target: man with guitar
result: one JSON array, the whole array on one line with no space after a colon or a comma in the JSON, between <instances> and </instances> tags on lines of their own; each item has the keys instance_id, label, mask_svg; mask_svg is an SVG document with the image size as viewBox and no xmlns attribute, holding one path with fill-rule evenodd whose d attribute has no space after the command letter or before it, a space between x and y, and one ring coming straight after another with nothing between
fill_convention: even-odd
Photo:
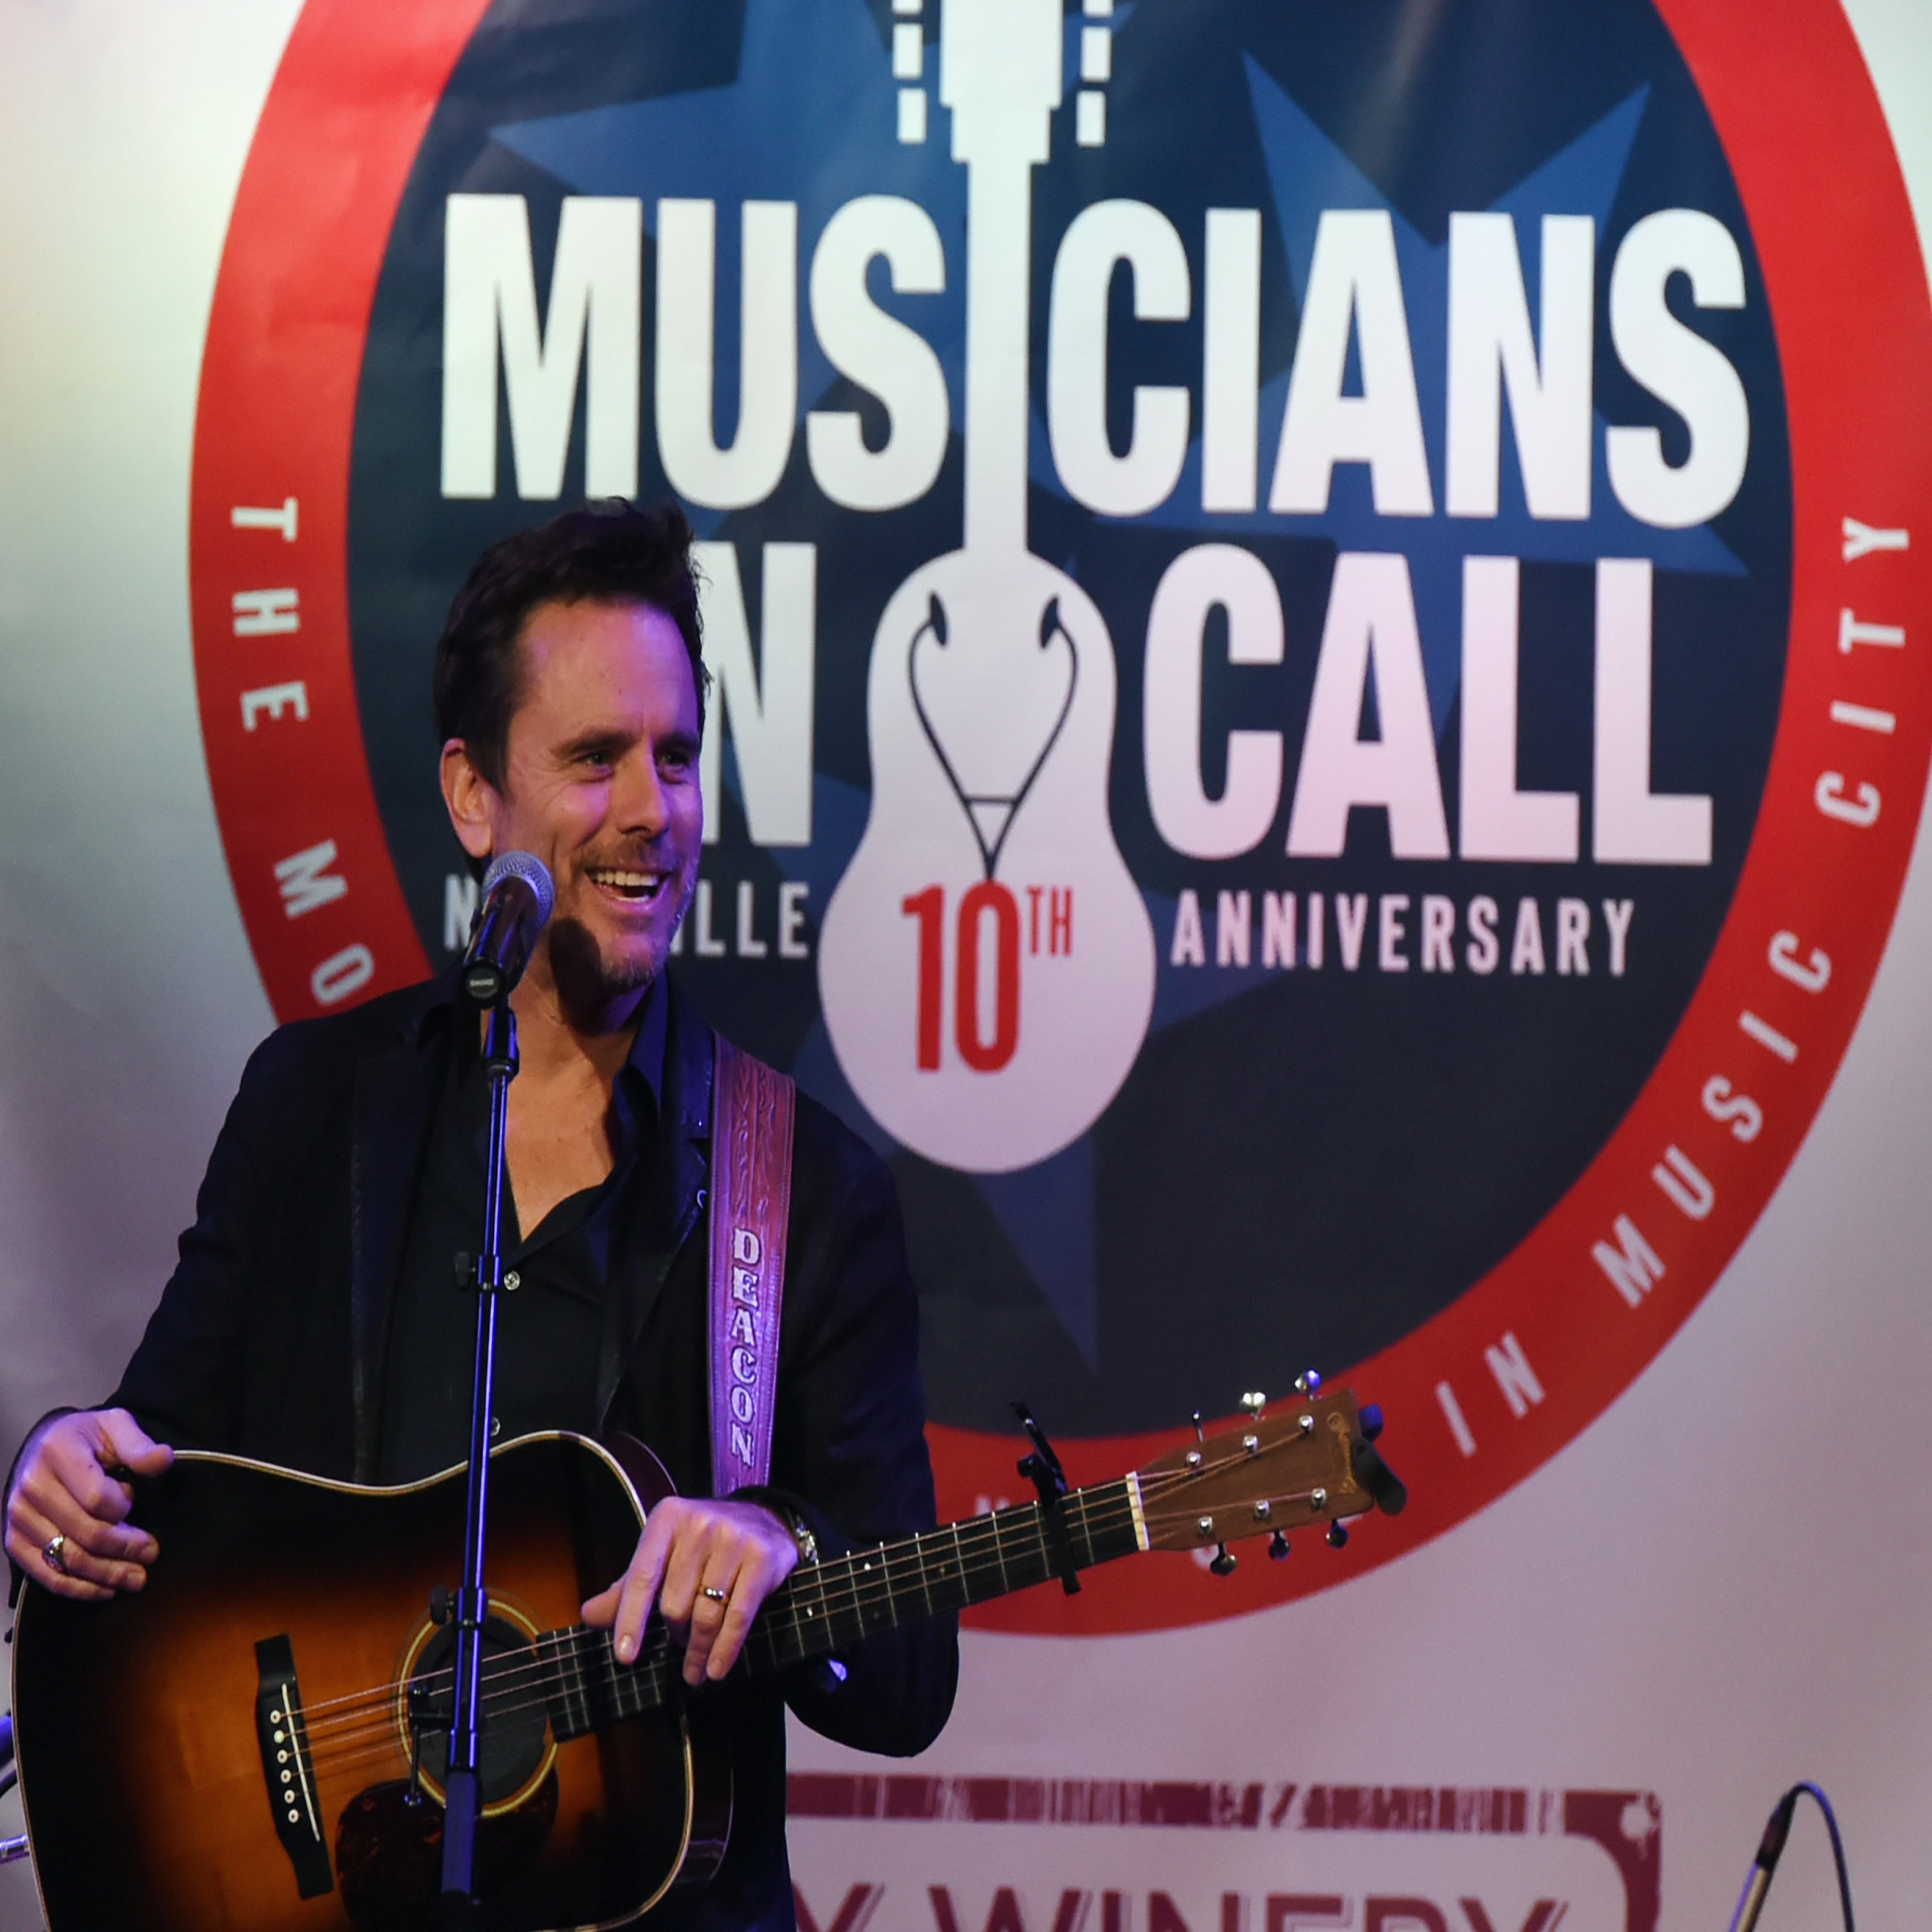
<instances>
[{"instance_id":1,"label":"man with guitar","mask_svg":"<svg viewBox=\"0 0 1932 1932\"><path fill-rule=\"evenodd\" d=\"M799 1562L931 1527L935 1509L916 1364L916 1311L893 1186L881 1163L819 1106L797 1100L769 1488L714 1497L707 1233L714 1041L663 973L670 941L695 890L703 826L698 768L705 690L688 528L677 509L598 506L493 544L459 592L438 648L434 686L443 794L455 833L473 862L515 850L540 858L555 881L555 909L512 995L522 1060L509 1097L504 1257L516 1288L501 1296L494 1425L504 1441L537 1430L627 1431L654 1446L682 1494L653 1507L627 1569L582 1607L629 1662L654 1609L684 1647L683 1677L726 1705L737 1777L730 1849L708 1887L671 1895L658 1915L716 1928L792 1923L784 1843L784 1703L825 1735L862 1748L908 1754L929 1744L949 1714L958 1667L953 1619L912 1623L780 1680L727 1683L757 1609ZM344 1482L414 1483L466 1456L475 1301L460 1284L482 1221L484 1085L478 1021L448 975L340 1015L282 1027L255 1052L213 1153L177 1268L109 1405L44 1420L22 1450L7 1493L6 1550L38 1587L79 1600L139 1591L167 1553L138 1525L139 1483L168 1468L176 1446L222 1450Z\"/></svg>"}]
</instances>

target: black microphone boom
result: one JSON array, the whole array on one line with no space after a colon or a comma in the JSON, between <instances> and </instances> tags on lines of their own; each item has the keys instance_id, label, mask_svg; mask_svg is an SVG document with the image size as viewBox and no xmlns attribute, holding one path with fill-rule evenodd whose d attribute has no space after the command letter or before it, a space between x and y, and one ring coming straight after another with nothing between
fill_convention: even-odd
<instances>
[{"instance_id":1,"label":"black microphone boom","mask_svg":"<svg viewBox=\"0 0 1932 1932\"><path fill-rule=\"evenodd\" d=\"M553 882L543 864L530 853L513 850L493 858L482 880L477 914L460 973L465 992L479 1006L492 1005L510 992L521 977L536 940L550 915L554 899Z\"/></svg>"}]
</instances>

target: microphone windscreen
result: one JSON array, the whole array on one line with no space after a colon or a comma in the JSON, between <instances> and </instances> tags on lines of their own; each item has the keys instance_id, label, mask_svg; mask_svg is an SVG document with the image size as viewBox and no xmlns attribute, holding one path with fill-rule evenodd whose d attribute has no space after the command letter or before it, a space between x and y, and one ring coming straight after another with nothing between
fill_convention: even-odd
<instances>
[{"instance_id":1,"label":"microphone windscreen","mask_svg":"<svg viewBox=\"0 0 1932 1932\"><path fill-rule=\"evenodd\" d=\"M527 885L535 902L534 930L540 930L548 921L554 904L554 890L552 878L543 862L529 853L512 850L501 854L491 860L482 881L481 895L486 900L496 885L505 878L515 878Z\"/></svg>"}]
</instances>

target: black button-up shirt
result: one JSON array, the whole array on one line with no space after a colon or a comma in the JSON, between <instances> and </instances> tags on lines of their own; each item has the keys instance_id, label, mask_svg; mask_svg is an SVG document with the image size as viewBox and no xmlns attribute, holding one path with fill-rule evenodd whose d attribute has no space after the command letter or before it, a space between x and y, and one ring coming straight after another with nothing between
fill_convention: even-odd
<instances>
[{"instance_id":1,"label":"black button-up shirt","mask_svg":"<svg viewBox=\"0 0 1932 1932\"><path fill-rule=\"evenodd\" d=\"M533 1231L521 1231L510 1190L505 1189L501 1235L504 1271L518 1283L499 1295L492 1404L493 1440L506 1441L541 1429L597 1434L643 1310L630 1306L627 1286L639 1278L622 1252L627 1230L635 1228L634 1190L658 1136L664 1078L667 1002L658 984L648 990L632 1051L614 1085L611 1120L615 1164L605 1181L561 1200ZM467 1459L477 1313L470 1265L482 1242L489 1095L478 1031L459 1007L451 1016L454 1040L449 1074L437 1101L391 1317L377 1481L411 1483Z\"/></svg>"}]
</instances>

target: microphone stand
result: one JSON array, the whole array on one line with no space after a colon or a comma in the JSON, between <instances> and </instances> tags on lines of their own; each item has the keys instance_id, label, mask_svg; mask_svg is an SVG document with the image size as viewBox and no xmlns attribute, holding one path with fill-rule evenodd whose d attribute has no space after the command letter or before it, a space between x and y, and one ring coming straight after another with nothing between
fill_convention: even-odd
<instances>
[{"instance_id":1,"label":"microphone stand","mask_svg":"<svg viewBox=\"0 0 1932 1932\"><path fill-rule=\"evenodd\" d=\"M480 1815L480 1672L487 1603L484 1577L497 1294L502 1289L501 1226L506 1155L508 1085L518 1069L516 1024L506 987L490 1006L483 1059L489 1085L489 1122L483 1246L475 1268L478 1299L462 1581L454 1604L456 1634L452 1719L447 1743L442 1881L443 1925L451 1932L475 1924L479 1903L475 1877L476 1827Z\"/></svg>"}]
</instances>

